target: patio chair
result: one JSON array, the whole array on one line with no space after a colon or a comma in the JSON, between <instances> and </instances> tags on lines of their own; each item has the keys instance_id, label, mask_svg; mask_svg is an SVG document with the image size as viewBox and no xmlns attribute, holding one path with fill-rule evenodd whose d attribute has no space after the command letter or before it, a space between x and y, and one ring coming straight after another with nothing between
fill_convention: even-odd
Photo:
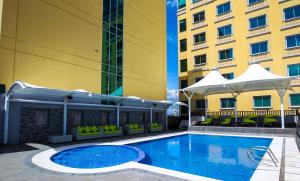
<instances>
[{"instance_id":1,"label":"patio chair","mask_svg":"<svg viewBox=\"0 0 300 181\"><path fill-rule=\"evenodd\" d=\"M244 116L242 123L240 124L245 125L249 125L247 126L251 125L255 125L257 128L257 122L254 120L257 119L257 115L249 115L245 117Z\"/></svg>"},{"instance_id":2,"label":"patio chair","mask_svg":"<svg viewBox=\"0 0 300 181\"><path fill-rule=\"evenodd\" d=\"M210 125L213 121L213 119L211 118L207 118L205 121L201 122L201 125Z\"/></svg>"},{"instance_id":3,"label":"patio chair","mask_svg":"<svg viewBox=\"0 0 300 181\"><path fill-rule=\"evenodd\" d=\"M263 126L267 125L272 126L273 124L273 123L277 122L277 119L275 117L277 116L275 115L267 114L269 115L265 115L263 123Z\"/></svg>"},{"instance_id":4,"label":"patio chair","mask_svg":"<svg viewBox=\"0 0 300 181\"><path fill-rule=\"evenodd\" d=\"M228 118L224 118L226 119L222 122L221 123L222 126L229 126L231 122L231 117L226 117Z\"/></svg>"},{"instance_id":5,"label":"patio chair","mask_svg":"<svg viewBox=\"0 0 300 181\"><path fill-rule=\"evenodd\" d=\"M218 115L213 115L212 118L212 123L217 124L218 124L219 120L220 120L220 116Z\"/></svg>"}]
</instances>

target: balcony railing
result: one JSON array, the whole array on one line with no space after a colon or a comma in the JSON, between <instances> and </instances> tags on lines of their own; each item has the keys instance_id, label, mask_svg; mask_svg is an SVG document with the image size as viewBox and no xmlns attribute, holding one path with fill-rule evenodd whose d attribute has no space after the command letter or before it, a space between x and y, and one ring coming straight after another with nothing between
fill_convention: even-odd
<instances>
[{"instance_id":1,"label":"balcony railing","mask_svg":"<svg viewBox=\"0 0 300 181\"><path fill-rule=\"evenodd\" d=\"M208 25L205 21L200 21L202 22L197 22L193 23L191 31L192 30L193 30L204 27Z\"/></svg>"},{"instance_id":2,"label":"balcony railing","mask_svg":"<svg viewBox=\"0 0 300 181\"><path fill-rule=\"evenodd\" d=\"M266 53L251 55L250 56L249 64L257 63L266 61L270 61L272 60L271 56L269 52Z\"/></svg>"},{"instance_id":3,"label":"balcony railing","mask_svg":"<svg viewBox=\"0 0 300 181\"><path fill-rule=\"evenodd\" d=\"M228 19L234 18L234 17L232 13L233 12L231 12L217 16L217 20L216 18L215 23L216 23L227 20Z\"/></svg>"},{"instance_id":4,"label":"balcony railing","mask_svg":"<svg viewBox=\"0 0 300 181\"><path fill-rule=\"evenodd\" d=\"M272 32L269 30L268 26L265 26L263 27L258 28L254 29L250 29L249 32L249 36L248 34L247 38L250 38L262 35L269 34Z\"/></svg>"},{"instance_id":5,"label":"balcony railing","mask_svg":"<svg viewBox=\"0 0 300 181\"><path fill-rule=\"evenodd\" d=\"M298 79L296 80L292 80L291 82L291 86L295 87L300 86L300 80Z\"/></svg>"},{"instance_id":6,"label":"balcony railing","mask_svg":"<svg viewBox=\"0 0 300 181\"><path fill-rule=\"evenodd\" d=\"M218 38L216 44L217 45L225 44L228 43L236 41L235 40L233 36L232 35L228 35L230 36L220 37Z\"/></svg>"},{"instance_id":7,"label":"balcony railing","mask_svg":"<svg viewBox=\"0 0 300 181\"><path fill-rule=\"evenodd\" d=\"M286 58L291 57L300 56L300 47L296 47L294 48L290 48L285 50L284 55L283 57Z\"/></svg>"},{"instance_id":8,"label":"balcony railing","mask_svg":"<svg viewBox=\"0 0 300 181\"><path fill-rule=\"evenodd\" d=\"M191 10L201 6L205 5L214 1L216 0L201 0L196 3L192 3L190 8Z\"/></svg>"},{"instance_id":9,"label":"balcony railing","mask_svg":"<svg viewBox=\"0 0 300 181\"><path fill-rule=\"evenodd\" d=\"M208 64L206 63L204 64L194 64L194 69L191 71L194 72L205 70L208 70Z\"/></svg>"},{"instance_id":10,"label":"balcony railing","mask_svg":"<svg viewBox=\"0 0 300 181\"><path fill-rule=\"evenodd\" d=\"M300 18L298 18L296 19L288 21L285 21L283 27L282 25L281 30L284 30L293 28L300 27Z\"/></svg>"},{"instance_id":11,"label":"balcony railing","mask_svg":"<svg viewBox=\"0 0 300 181\"><path fill-rule=\"evenodd\" d=\"M180 8L182 9L178 9L177 12L177 16L181 15L186 13L186 8Z\"/></svg>"},{"instance_id":12,"label":"balcony railing","mask_svg":"<svg viewBox=\"0 0 300 181\"><path fill-rule=\"evenodd\" d=\"M218 68L222 68L227 67L236 66L236 65L233 59L228 59L226 60L218 61L217 66Z\"/></svg>"},{"instance_id":13,"label":"balcony railing","mask_svg":"<svg viewBox=\"0 0 300 181\"><path fill-rule=\"evenodd\" d=\"M202 43L193 44L193 50L192 48L193 51L196 50L207 48L208 48L207 43L206 42L202 42Z\"/></svg>"},{"instance_id":14,"label":"balcony railing","mask_svg":"<svg viewBox=\"0 0 300 181\"><path fill-rule=\"evenodd\" d=\"M257 3L256 3L253 5L248 5L246 12L245 12L246 14L252 12L262 9L269 7L269 5L267 1L268 0L264 0L264 1Z\"/></svg>"}]
</instances>

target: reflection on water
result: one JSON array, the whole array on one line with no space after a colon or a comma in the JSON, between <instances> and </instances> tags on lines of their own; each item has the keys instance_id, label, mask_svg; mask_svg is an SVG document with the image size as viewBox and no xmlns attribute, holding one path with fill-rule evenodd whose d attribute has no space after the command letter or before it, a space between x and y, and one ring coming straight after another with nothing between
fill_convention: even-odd
<instances>
[{"instance_id":1,"label":"reflection on water","mask_svg":"<svg viewBox=\"0 0 300 181\"><path fill-rule=\"evenodd\" d=\"M189 135L185 135L167 138L132 144L130 145L138 147L144 151L146 155L146 159L143 160L142 163L155 166L208 177L225 180L249 180L258 164L248 159L247 154L247 150L252 147L257 145L264 146L269 146L271 139L236 137L213 136L203 135L195 135L191 134ZM260 153L261 157L265 153Z\"/></svg>"}]
</instances>

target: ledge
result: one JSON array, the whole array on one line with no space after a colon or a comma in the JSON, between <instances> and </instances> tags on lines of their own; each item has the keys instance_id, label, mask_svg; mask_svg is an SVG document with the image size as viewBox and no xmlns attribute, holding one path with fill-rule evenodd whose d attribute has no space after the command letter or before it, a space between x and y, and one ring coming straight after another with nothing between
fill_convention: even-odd
<instances>
[{"instance_id":1,"label":"ledge","mask_svg":"<svg viewBox=\"0 0 300 181\"><path fill-rule=\"evenodd\" d=\"M263 9L264 9L269 7L269 4L265 1L258 3L252 6L248 6L248 7L245 13L246 14L257 11Z\"/></svg>"}]
</instances>

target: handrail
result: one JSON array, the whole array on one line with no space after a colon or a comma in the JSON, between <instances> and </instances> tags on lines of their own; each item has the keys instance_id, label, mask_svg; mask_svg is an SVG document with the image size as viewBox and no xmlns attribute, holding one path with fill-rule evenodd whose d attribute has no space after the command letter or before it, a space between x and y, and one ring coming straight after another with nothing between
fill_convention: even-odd
<instances>
[{"instance_id":1,"label":"handrail","mask_svg":"<svg viewBox=\"0 0 300 181\"><path fill-rule=\"evenodd\" d=\"M262 157L257 156L254 151L263 151L267 152L272 161L276 167L278 167L277 162L278 164L278 160L273 152L270 148L263 146L257 146L250 148L247 152L247 157L251 160L256 162L260 162L262 159Z\"/></svg>"}]
</instances>

